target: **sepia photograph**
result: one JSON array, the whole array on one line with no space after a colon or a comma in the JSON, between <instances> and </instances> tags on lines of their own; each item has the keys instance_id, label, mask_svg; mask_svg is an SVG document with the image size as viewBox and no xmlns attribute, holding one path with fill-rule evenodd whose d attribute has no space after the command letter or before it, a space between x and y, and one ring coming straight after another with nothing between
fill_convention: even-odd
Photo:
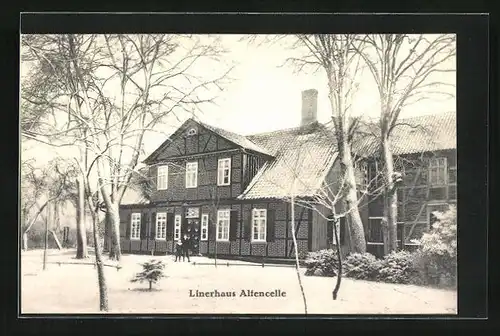
<instances>
[{"instance_id":1,"label":"sepia photograph","mask_svg":"<svg viewBox=\"0 0 500 336\"><path fill-rule=\"evenodd\" d=\"M456 34L447 34L199 34L54 33L50 34L20 34L20 199L19 204L20 314L350 314L428 314L457 315L457 227Z\"/></svg>"}]
</instances>

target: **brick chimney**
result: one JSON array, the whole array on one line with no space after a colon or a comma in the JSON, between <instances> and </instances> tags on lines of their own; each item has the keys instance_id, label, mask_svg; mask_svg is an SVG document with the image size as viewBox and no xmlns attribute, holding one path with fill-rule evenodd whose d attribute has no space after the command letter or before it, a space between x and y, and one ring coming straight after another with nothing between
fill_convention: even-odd
<instances>
[{"instance_id":1,"label":"brick chimney","mask_svg":"<svg viewBox=\"0 0 500 336\"><path fill-rule=\"evenodd\" d=\"M302 91L302 99L301 122L301 126L307 125L317 121L317 99L318 91L314 89L310 89L308 90Z\"/></svg>"}]
</instances>

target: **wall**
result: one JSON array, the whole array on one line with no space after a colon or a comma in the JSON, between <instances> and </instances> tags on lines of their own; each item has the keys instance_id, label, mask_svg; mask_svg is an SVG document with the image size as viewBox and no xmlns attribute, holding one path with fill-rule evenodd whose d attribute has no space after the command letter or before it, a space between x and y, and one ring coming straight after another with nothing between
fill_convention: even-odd
<instances>
[{"instance_id":1,"label":"wall","mask_svg":"<svg viewBox=\"0 0 500 336\"><path fill-rule=\"evenodd\" d=\"M209 214L209 226L208 241L200 241L200 254L215 255L215 233L216 209L233 209L237 215L234 222L236 226L234 239L227 242L217 242L217 255L222 256L226 255L256 257L275 257L279 258L294 257L293 241L291 227L291 209L289 203L277 201L269 202L263 202L250 203L244 202L235 203L223 202L214 207L212 203L200 204L200 215ZM154 221L150 221L153 213L161 212L183 215L184 207L180 206L151 207L120 207L121 229L121 236L122 252L127 253L149 253L153 250L157 253L173 253L173 233L169 232L167 222L167 240L159 241L154 239ZM274 217L272 232L268 232L268 242L251 242L248 234L251 223L251 211L254 208L268 209L268 215ZM295 225L299 252L306 252L312 248L308 240L308 236L312 235L313 214L311 210L295 205L296 214ZM130 241L129 237L130 223L130 216L131 212L141 212L145 217L141 225L145 225L144 234L139 241ZM271 220L268 216L268 225Z\"/></svg>"}]
</instances>

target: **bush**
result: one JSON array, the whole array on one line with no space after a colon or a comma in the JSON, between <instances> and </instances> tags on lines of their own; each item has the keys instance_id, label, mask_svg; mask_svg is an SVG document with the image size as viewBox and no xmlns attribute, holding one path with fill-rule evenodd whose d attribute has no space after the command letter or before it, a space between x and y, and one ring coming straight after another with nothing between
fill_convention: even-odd
<instances>
[{"instance_id":1,"label":"bush","mask_svg":"<svg viewBox=\"0 0 500 336\"><path fill-rule=\"evenodd\" d=\"M332 249L326 249L313 252L309 252L304 262L307 268L305 274L306 275L312 275L325 276L332 277L337 275L338 269L338 256L336 251Z\"/></svg>"},{"instance_id":2,"label":"bush","mask_svg":"<svg viewBox=\"0 0 500 336\"><path fill-rule=\"evenodd\" d=\"M414 266L414 254L406 251L399 251L397 252L393 252L386 256L381 260L377 278L380 281L392 283L405 284L415 283L418 277L418 273Z\"/></svg>"},{"instance_id":3,"label":"bush","mask_svg":"<svg viewBox=\"0 0 500 336\"><path fill-rule=\"evenodd\" d=\"M451 206L449 210L443 213L436 212L437 221L432 227L430 232L424 234L420 241L420 248L416 251L414 262L420 276L420 280L422 284L450 287L456 286L457 266L457 235L456 208Z\"/></svg>"},{"instance_id":4,"label":"bush","mask_svg":"<svg viewBox=\"0 0 500 336\"><path fill-rule=\"evenodd\" d=\"M344 273L346 277L357 279L366 280L377 280L378 272L381 266L381 262L373 255L369 253L354 253L347 256L343 263L342 268Z\"/></svg>"},{"instance_id":5,"label":"bush","mask_svg":"<svg viewBox=\"0 0 500 336\"><path fill-rule=\"evenodd\" d=\"M133 279L131 279L131 282L139 282L141 283L145 281L149 282L149 290L152 291L152 284L158 282L161 278L165 277L163 273L164 267L165 269L165 264L160 260L150 260L150 261L140 264L143 268L143 272L137 273Z\"/></svg>"}]
</instances>

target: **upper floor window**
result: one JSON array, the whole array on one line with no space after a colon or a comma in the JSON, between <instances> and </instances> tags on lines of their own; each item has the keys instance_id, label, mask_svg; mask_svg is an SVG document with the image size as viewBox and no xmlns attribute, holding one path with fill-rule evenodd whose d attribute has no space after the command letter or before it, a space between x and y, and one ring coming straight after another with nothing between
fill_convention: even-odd
<instances>
[{"instance_id":1,"label":"upper floor window","mask_svg":"<svg viewBox=\"0 0 500 336\"><path fill-rule=\"evenodd\" d=\"M216 241L228 241L229 239L230 217L230 210L228 209L226 210L218 210L217 213Z\"/></svg>"},{"instance_id":2,"label":"upper floor window","mask_svg":"<svg viewBox=\"0 0 500 336\"><path fill-rule=\"evenodd\" d=\"M252 214L252 242L266 242L266 233L267 217L267 213L266 209L253 209Z\"/></svg>"},{"instance_id":3,"label":"upper floor window","mask_svg":"<svg viewBox=\"0 0 500 336\"><path fill-rule=\"evenodd\" d=\"M429 161L429 184L432 186L441 186L446 185L447 181L447 159L444 157L439 157L435 158L431 158Z\"/></svg>"},{"instance_id":4,"label":"upper floor window","mask_svg":"<svg viewBox=\"0 0 500 336\"><path fill-rule=\"evenodd\" d=\"M230 185L231 160L230 158L225 158L223 159L219 159L218 162L218 171L217 184L220 186Z\"/></svg>"},{"instance_id":5,"label":"upper floor window","mask_svg":"<svg viewBox=\"0 0 500 336\"><path fill-rule=\"evenodd\" d=\"M197 134L197 132L196 128L190 128L187 132L187 136L192 136Z\"/></svg>"},{"instance_id":6,"label":"upper floor window","mask_svg":"<svg viewBox=\"0 0 500 336\"><path fill-rule=\"evenodd\" d=\"M186 188L196 188L197 186L198 165L198 162L189 162L187 163L186 164Z\"/></svg>"},{"instance_id":7,"label":"upper floor window","mask_svg":"<svg viewBox=\"0 0 500 336\"><path fill-rule=\"evenodd\" d=\"M166 166L159 166L157 172L157 190L164 190L168 188L168 166L164 165Z\"/></svg>"},{"instance_id":8,"label":"upper floor window","mask_svg":"<svg viewBox=\"0 0 500 336\"><path fill-rule=\"evenodd\" d=\"M136 240L140 239L140 235L141 217L141 213L132 213L131 216L131 222L130 239L132 240Z\"/></svg>"},{"instance_id":9,"label":"upper floor window","mask_svg":"<svg viewBox=\"0 0 500 336\"><path fill-rule=\"evenodd\" d=\"M157 213L156 216L156 239L166 239L166 232L167 218L167 214L165 213Z\"/></svg>"}]
</instances>

